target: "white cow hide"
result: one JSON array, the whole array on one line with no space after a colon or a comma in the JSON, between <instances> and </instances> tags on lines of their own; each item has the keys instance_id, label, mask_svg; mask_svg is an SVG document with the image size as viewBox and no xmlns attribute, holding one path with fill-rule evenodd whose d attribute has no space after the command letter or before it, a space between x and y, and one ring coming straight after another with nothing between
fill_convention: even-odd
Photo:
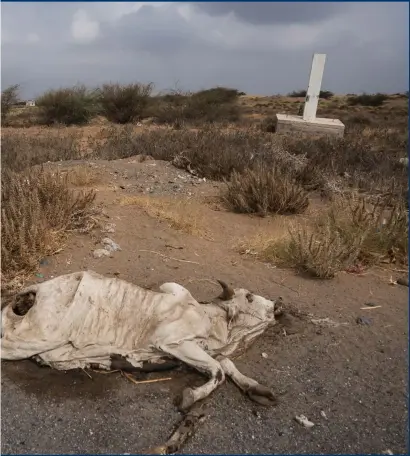
<instances>
[{"instance_id":1,"label":"white cow hide","mask_svg":"<svg viewBox=\"0 0 410 456\"><path fill-rule=\"evenodd\" d=\"M199 304L184 287L174 283L163 284L160 288L161 292L154 292L116 278L108 278L91 271L68 274L27 288L19 294L35 293L35 303L25 315L17 315L11 304L2 310L1 358L7 360L19 360L34 357L42 363L61 370L89 367L93 363L104 369L110 369L112 355L121 355L133 366L140 367L144 361L154 362L163 358L164 354L178 359L208 374L212 378L208 386L194 398L192 393L186 402L190 404L206 395L224 380L224 373L235 377L237 372L231 361L224 358L233 354L245 346L265 330L268 325L274 321L275 302L253 294L243 289L231 290L231 295L211 304ZM245 389L257 383L249 378L245 383ZM243 382L247 378L238 373L236 384Z\"/></svg>"}]
</instances>

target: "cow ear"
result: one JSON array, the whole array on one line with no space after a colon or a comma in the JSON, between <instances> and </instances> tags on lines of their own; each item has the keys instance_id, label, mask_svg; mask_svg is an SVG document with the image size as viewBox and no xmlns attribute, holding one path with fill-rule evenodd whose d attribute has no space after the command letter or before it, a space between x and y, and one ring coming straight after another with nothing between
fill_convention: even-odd
<instances>
[{"instance_id":1,"label":"cow ear","mask_svg":"<svg viewBox=\"0 0 410 456\"><path fill-rule=\"evenodd\" d=\"M246 298L249 303L253 302L254 298L254 295L250 292L249 291L246 295Z\"/></svg>"},{"instance_id":2,"label":"cow ear","mask_svg":"<svg viewBox=\"0 0 410 456\"><path fill-rule=\"evenodd\" d=\"M221 286L223 290L221 295L219 297L220 299L225 301L230 300L233 298L235 293L233 288L229 286L224 282L219 280L217 280L218 282Z\"/></svg>"}]
</instances>

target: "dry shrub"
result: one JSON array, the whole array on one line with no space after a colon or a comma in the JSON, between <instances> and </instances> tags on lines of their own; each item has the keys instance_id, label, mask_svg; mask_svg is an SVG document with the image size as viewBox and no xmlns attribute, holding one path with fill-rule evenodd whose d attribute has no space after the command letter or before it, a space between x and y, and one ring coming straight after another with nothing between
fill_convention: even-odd
<instances>
[{"instance_id":1,"label":"dry shrub","mask_svg":"<svg viewBox=\"0 0 410 456\"><path fill-rule=\"evenodd\" d=\"M368 266L382 262L386 262L393 259L407 265L408 245L408 214L403 205L398 203L392 207L381 203L374 204L366 203L364 198L352 195L336 199L327 211L319 214L312 220L290 227L288 235L280 238L273 238L267 234L240 246L243 252L246 247L262 259L276 264L280 266L295 267L305 271L317 278L333 278L337 272L342 271L358 263Z\"/></svg>"},{"instance_id":2,"label":"dry shrub","mask_svg":"<svg viewBox=\"0 0 410 456\"><path fill-rule=\"evenodd\" d=\"M78 147L80 135L72 130L69 134L62 135L58 130L44 130L36 135L27 134L19 132L8 133L2 133L1 154L1 161L2 167L16 171L20 171L24 169L35 165L39 165L49 161L52 162L63 160L72 160L81 158L79 146Z\"/></svg>"},{"instance_id":3,"label":"dry shrub","mask_svg":"<svg viewBox=\"0 0 410 456\"><path fill-rule=\"evenodd\" d=\"M6 121L7 127L20 128L25 128L40 124L41 122L39 108L35 106L33 107L17 106L10 112L8 116Z\"/></svg>"},{"instance_id":4,"label":"dry shrub","mask_svg":"<svg viewBox=\"0 0 410 456\"><path fill-rule=\"evenodd\" d=\"M95 192L75 193L69 189L66 177L37 169L18 173L3 169L1 187L2 213L1 250L1 272L4 281L13 280L16 276L26 274L35 270L40 259L45 255L50 254L59 247L68 231L87 231L94 225L93 204L95 197Z\"/></svg>"},{"instance_id":5,"label":"dry shrub","mask_svg":"<svg viewBox=\"0 0 410 456\"><path fill-rule=\"evenodd\" d=\"M268 117L264 119L263 120L260 125L260 129L264 132L270 133L274 133L276 130L276 119L272 117Z\"/></svg>"},{"instance_id":6,"label":"dry shrub","mask_svg":"<svg viewBox=\"0 0 410 456\"><path fill-rule=\"evenodd\" d=\"M112 84L106 84L102 87L100 99L102 114L110 121L121 124L129 123L142 118L145 110L148 105L153 86L152 84L147 84L133 83L128 85Z\"/></svg>"},{"instance_id":7,"label":"dry shrub","mask_svg":"<svg viewBox=\"0 0 410 456\"><path fill-rule=\"evenodd\" d=\"M182 159L174 161L184 167L187 163L198 176L220 180L229 177L233 170L240 172L252 164L259 161L269 163L275 161L278 155L284 153L271 134L264 134L255 130L224 130L219 128L207 127L197 131L185 129L178 130L162 129L151 130L141 133L137 133L130 127L110 128L102 130L101 135L107 140L95 142L93 157L112 160L138 155L147 155L159 160L173 161L177 157Z\"/></svg>"},{"instance_id":8,"label":"dry shrub","mask_svg":"<svg viewBox=\"0 0 410 456\"><path fill-rule=\"evenodd\" d=\"M93 146L94 158L112 159L125 158L136 155L148 155L161 160L174 161L175 165L191 169L199 176L219 180L228 178L234 170L239 173L259 163L268 166L285 164L295 169L294 178L309 191L323 188L328 180L332 181L342 178L343 186L379 193L391 192L392 182L395 184L395 195L403 195L407 189L407 169L398 162L405 152L408 145L407 130L394 128L372 128L350 129L344 138L313 138L287 137L262 132L255 129L238 130L207 127L197 130L181 129L177 131L163 128L139 132L131 128L104 129L106 139Z\"/></svg>"},{"instance_id":9,"label":"dry shrub","mask_svg":"<svg viewBox=\"0 0 410 456\"><path fill-rule=\"evenodd\" d=\"M390 191L393 180L399 193L407 186L407 169L398 165L398 161L404 154L408 141L407 136L400 134L397 129L385 128L374 129L370 128L351 129L343 138L336 138L328 137L307 139L288 137L284 138L284 147L291 155L303 155L308 162L308 167L323 176L331 177L346 176L345 182L346 186L353 186L365 191L380 192Z\"/></svg>"},{"instance_id":10,"label":"dry shrub","mask_svg":"<svg viewBox=\"0 0 410 456\"><path fill-rule=\"evenodd\" d=\"M232 172L231 180L227 183L227 189L223 196L224 201L236 212L243 213L255 213L265 217L268 213L287 214L294 214L303 213L307 208L309 204L308 195L304 190L295 180L291 172L282 167L275 167L271 168L262 166L258 166L253 169L247 169L242 173Z\"/></svg>"},{"instance_id":11,"label":"dry shrub","mask_svg":"<svg viewBox=\"0 0 410 456\"><path fill-rule=\"evenodd\" d=\"M133 125L127 125L125 126L111 126L100 130L98 137L89 140L89 146L92 151L92 156L94 159L113 160L127 158L132 156L141 154L140 150L146 149L143 144L142 148L139 143L140 135L136 134ZM150 132L146 132L145 136L150 136Z\"/></svg>"},{"instance_id":12,"label":"dry shrub","mask_svg":"<svg viewBox=\"0 0 410 456\"><path fill-rule=\"evenodd\" d=\"M95 170L89 166L79 166L69 170L67 174L67 179L69 184L76 187L85 187L92 186L100 182L100 178L97 174Z\"/></svg>"},{"instance_id":13,"label":"dry shrub","mask_svg":"<svg viewBox=\"0 0 410 456\"><path fill-rule=\"evenodd\" d=\"M131 205L136 206L142 209L150 216L167 222L171 228L192 235L203 236L207 235L204 226L204 218L197 205L188 200L167 199L163 198L157 198L141 195L137 196L125 197L120 200L120 205L125 206Z\"/></svg>"}]
</instances>

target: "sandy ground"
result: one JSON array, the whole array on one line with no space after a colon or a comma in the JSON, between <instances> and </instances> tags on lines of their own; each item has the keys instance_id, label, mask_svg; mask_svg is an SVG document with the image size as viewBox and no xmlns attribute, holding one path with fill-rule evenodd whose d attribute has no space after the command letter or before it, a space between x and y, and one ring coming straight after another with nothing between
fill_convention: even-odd
<instances>
[{"instance_id":1,"label":"sandy ground","mask_svg":"<svg viewBox=\"0 0 410 456\"><path fill-rule=\"evenodd\" d=\"M93 168L98 176L94 185L98 191L98 200L103 203L108 222L116 225L114 233L72 236L61 253L50 258L38 269L43 277L33 276L33 280L42 281L63 273L89 269L156 289L164 281L176 281L187 287L198 300L209 299L220 291L211 281L218 278L269 297L283 296L285 302L318 319L327 317L340 325L313 324L310 318L287 317L279 326L268 331L236 364L241 371L273 389L279 398L279 406L266 408L254 404L229 382L218 389L207 402L208 418L183 449L183 453L342 453L379 454L388 449L396 453L407 453L408 357L408 288L389 285L390 271L375 270L363 275L341 274L332 281L322 281L305 278L292 271L269 267L250 256L241 256L232 246L238 238L247 237L262 229L281 229L277 219L262 219L227 213L213 199L220 185L199 180L163 162L146 161L141 164L137 158L110 162L94 162ZM180 416L173 402L185 385L204 382L203 376L191 370L183 369L163 374L148 374L143 378L172 377L170 381L135 386L117 373L106 375L93 372L58 372L25 362L2 362L2 429L1 450L3 454L55 453L137 453L166 440ZM123 197L143 194L153 197L184 197L199 207L206 233L203 237L182 233L170 228L167 222L147 215L141 207L118 204ZM108 235L123 248L111 258L93 259L92 253L101 238ZM303 413L316 425L307 430L293 419ZM368 301L381 306L371 310L360 310ZM362 316L369 318L371 325L360 325L355 320Z\"/></svg>"}]
</instances>

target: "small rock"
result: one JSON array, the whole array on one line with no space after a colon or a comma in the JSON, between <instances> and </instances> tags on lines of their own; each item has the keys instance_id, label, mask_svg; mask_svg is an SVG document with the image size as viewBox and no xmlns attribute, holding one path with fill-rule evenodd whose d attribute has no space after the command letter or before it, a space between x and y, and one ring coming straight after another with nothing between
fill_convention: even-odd
<instances>
[{"instance_id":1,"label":"small rock","mask_svg":"<svg viewBox=\"0 0 410 456\"><path fill-rule=\"evenodd\" d=\"M327 419L327 417L326 413L322 410L320 413L323 418L326 419Z\"/></svg>"},{"instance_id":2,"label":"small rock","mask_svg":"<svg viewBox=\"0 0 410 456\"><path fill-rule=\"evenodd\" d=\"M366 317L357 317L356 322L357 324L364 325L371 325L371 323L372 323L370 319Z\"/></svg>"},{"instance_id":3,"label":"small rock","mask_svg":"<svg viewBox=\"0 0 410 456\"><path fill-rule=\"evenodd\" d=\"M104 249L97 249L93 252L93 256L96 260L97 259L104 257L108 257L110 256L110 252L108 250Z\"/></svg>"},{"instance_id":4,"label":"small rock","mask_svg":"<svg viewBox=\"0 0 410 456\"><path fill-rule=\"evenodd\" d=\"M111 239L109 238L103 238L101 242L104 246L105 250L109 251L110 252L117 251L121 251L122 250L120 246Z\"/></svg>"},{"instance_id":5,"label":"small rock","mask_svg":"<svg viewBox=\"0 0 410 456\"><path fill-rule=\"evenodd\" d=\"M115 231L116 224L114 223L109 223L105 225L101 231L104 233L114 233Z\"/></svg>"},{"instance_id":6,"label":"small rock","mask_svg":"<svg viewBox=\"0 0 410 456\"><path fill-rule=\"evenodd\" d=\"M297 422L307 428L310 428L314 426L314 423L310 421L304 415L300 415L295 417L296 422Z\"/></svg>"},{"instance_id":7,"label":"small rock","mask_svg":"<svg viewBox=\"0 0 410 456\"><path fill-rule=\"evenodd\" d=\"M267 359L268 358L268 354L264 352L260 355L264 358Z\"/></svg>"},{"instance_id":8,"label":"small rock","mask_svg":"<svg viewBox=\"0 0 410 456\"><path fill-rule=\"evenodd\" d=\"M395 454L389 449L388 449L384 451L383 450L382 454L391 455Z\"/></svg>"},{"instance_id":9,"label":"small rock","mask_svg":"<svg viewBox=\"0 0 410 456\"><path fill-rule=\"evenodd\" d=\"M397 284L404 286L405 286L409 287L408 278L400 278L398 279L397 280Z\"/></svg>"},{"instance_id":10,"label":"small rock","mask_svg":"<svg viewBox=\"0 0 410 456\"><path fill-rule=\"evenodd\" d=\"M253 415L257 418L260 419L261 417L260 413L258 413L260 412L256 410L252 410Z\"/></svg>"}]
</instances>

